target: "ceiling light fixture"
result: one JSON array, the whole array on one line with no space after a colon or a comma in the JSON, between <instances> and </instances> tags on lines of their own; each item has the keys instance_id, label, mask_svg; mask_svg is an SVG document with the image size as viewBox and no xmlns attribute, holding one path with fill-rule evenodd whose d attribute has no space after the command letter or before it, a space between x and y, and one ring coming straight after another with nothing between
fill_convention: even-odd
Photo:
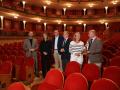
<instances>
[{"instance_id":1,"label":"ceiling light fixture","mask_svg":"<svg viewBox=\"0 0 120 90\"><path fill-rule=\"evenodd\" d=\"M71 7L73 5L71 3L67 3L66 5L67 7Z\"/></svg>"},{"instance_id":2,"label":"ceiling light fixture","mask_svg":"<svg viewBox=\"0 0 120 90\"><path fill-rule=\"evenodd\" d=\"M118 0L114 0L110 2L115 5L116 4L118 3Z\"/></svg>"},{"instance_id":3,"label":"ceiling light fixture","mask_svg":"<svg viewBox=\"0 0 120 90\"><path fill-rule=\"evenodd\" d=\"M45 2L48 6L49 5L52 3L50 0L45 0Z\"/></svg>"},{"instance_id":4,"label":"ceiling light fixture","mask_svg":"<svg viewBox=\"0 0 120 90\"><path fill-rule=\"evenodd\" d=\"M83 21L78 20L77 22L78 24L82 24Z\"/></svg>"},{"instance_id":5,"label":"ceiling light fixture","mask_svg":"<svg viewBox=\"0 0 120 90\"><path fill-rule=\"evenodd\" d=\"M62 21L61 20L57 20L55 21L59 24L61 24Z\"/></svg>"},{"instance_id":6,"label":"ceiling light fixture","mask_svg":"<svg viewBox=\"0 0 120 90\"><path fill-rule=\"evenodd\" d=\"M89 3L88 5L89 7L93 7L95 5L93 3Z\"/></svg>"},{"instance_id":7,"label":"ceiling light fixture","mask_svg":"<svg viewBox=\"0 0 120 90\"><path fill-rule=\"evenodd\" d=\"M105 23L105 20L99 20L100 23L103 24Z\"/></svg>"}]
</instances>

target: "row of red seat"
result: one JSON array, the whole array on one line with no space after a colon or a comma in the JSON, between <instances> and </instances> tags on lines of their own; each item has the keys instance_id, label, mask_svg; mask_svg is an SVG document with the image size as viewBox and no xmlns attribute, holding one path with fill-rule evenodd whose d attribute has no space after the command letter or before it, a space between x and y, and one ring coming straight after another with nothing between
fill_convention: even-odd
<instances>
[{"instance_id":1,"label":"row of red seat","mask_svg":"<svg viewBox=\"0 0 120 90\"><path fill-rule=\"evenodd\" d=\"M91 88L91 90L102 90L100 89L106 90L111 89L109 90L118 90L120 89L119 85L120 87L120 67L116 66L110 66L104 69L102 76L100 73L100 70L96 65L92 64L86 64L83 68L81 72L80 69L80 65L76 62L73 61L68 63L65 71L64 74L62 75L60 76L61 75L57 73L53 70L49 71L46 76L44 81L39 85L38 90L58 90L56 89L65 90L88 90L88 88ZM64 75L67 76L64 79L64 77L63 75ZM65 85L62 84L64 84L64 80L65 79ZM97 84L96 83L100 82L101 83ZM112 83L113 85L109 84ZM90 82L91 80L91 84ZM108 86L107 84L108 82ZM95 87L94 85L95 84ZM116 89L115 88L116 86Z\"/></svg>"},{"instance_id":2,"label":"row of red seat","mask_svg":"<svg viewBox=\"0 0 120 90\"><path fill-rule=\"evenodd\" d=\"M0 46L0 69L1 67L0 72L0 76L3 77L0 81L3 83L5 83L6 81L6 83L10 82L13 75L12 71L13 73L14 71L15 77L18 80L27 80L31 82L32 82L32 81L34 77L33 63L33 59L31 58L26 58L24 52L22 48L23 48L22 46L22 42L18 43L10 44L5 44L4 46ZM103 62L104 67L105 66L110 66L108 65L115 66L120 66L120 56L119 58L120 52L119 54L120 48L119 50L120 45L119 41L120 41L119 35L114 36L113 38L108 41L104 43L104 50L110 50L110 53L108 53L108 52L103 55L108 59L105 60L110 62L109 63L107 62ZM83 74L84 74L89 81L92 81L99 78L100 76L100 71L99 73L98 68L94 69L93 67L94 70L88 70L93 68L85 69L85 68L90 66L92 65L85 65L83 69L81 70L83 71L80 71L80 68L77 68L79 72L84 72ZM65 77L65 79L73 69L74 72L74 68L71 67L71 69L69 69L64 73ZM88 73L89 72L96 75L93 76L95 77L89 76L87 78L86 73ZM38 54L39 65L40 67L40 53L38 53L39 55ZM108 47L111 47L109 46L113 47L113 49ZM75 67L79 66L75 64ZM96 73L93 72L96 71ZM111 56L110 54L111 52ZM95 65L94 67L96 67ZM70 72L68 71L70 70ZM8 65L9 64L11 65ZM69 64L68 65L69 67Z\"/></svg>"},{"instance_id":3,"label":"row of red seat","mask_svg":"<svg viewBox=\"0 0 120 90\"><path fill-rule=\"evenodd\" d=\"M116 65L114 66L120 66L120 56L119 58L120 54L120 37L119 36L120 34L119 33L117 34L113 37L105 42L104 41L103 50L103 59L104 57L103 65L106 66L112 65L112 66Z\"/></svg>"},{"instance_id":4,"label":"row of red seat","mask_svg":"<svg viewBox=\"0 0 120 90\"><path fill-rule=\"evenodd\" d=\"M28 58L26 57L24 52L23 49L23 42L17 42L19 43L14 42L16 43L8 44L0 45L0 86L3 88L7 87L11 82L14 77L16 81L17 79L18 81L23 80L27 81L32 82L34 78L34 63L33 58ZM40 55L38 55L39 65L39 67L41 67L40 62L41 58L40 60Z\"/></svg>"},{"instance_id":5,"label":"row of red seat","mask_svg":"<svg viewBox=\"0 0 120 90\"><path fill-rule=\"evenodd\" d=\"M63 74L60 70L56 69L53 69L49 71L46 76L44 81L42 83L32 87L31 90L89 90L89 86L88 82L86 78L83 74L79 72L78 74L77 72L71 73L64 81L64 77ZM92 83L92 84L90 88L90 90L119 90L120 88L115 82L109 79L105 78L100 78L96 80ZM21 83L14 83L10 85L7 90L15 90L13 89L22 90L27 90L23 84ZM117 73L119 76L120 74L120 68L117 67L118 70ZM112 67L109 68L109 72L110 71L112 70L110 68L112 68L113 69ZM115 70L115 67L114 69Z\"/></svg>"}]
</instances>

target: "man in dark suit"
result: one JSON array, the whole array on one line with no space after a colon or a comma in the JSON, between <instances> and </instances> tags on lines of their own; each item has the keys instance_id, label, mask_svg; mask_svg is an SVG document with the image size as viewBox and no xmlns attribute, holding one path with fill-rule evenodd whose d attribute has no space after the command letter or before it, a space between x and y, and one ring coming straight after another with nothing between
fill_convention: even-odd
<instances>
[{"instance_id":1,"label":"man in dark suit","mask_svg":"<svg viewBox=\"0 0 120 90\"><path fill-rule=\"evenodd\" d=\"M57 30L54 31L54 35L55 37L53 39L53 45L54 55L53 53L55 62L55 68L60 68L58 69L62 70L62 63L61 58L61 54L60 50L62 46L64 38L63 37L59 35L59 31Z\"/></svg>"},{"instance_id":2,"label":"man in dark suit","mask_svg":"<svg viewBox=\"0 0 120 90\"><path fill-rule=\"evenodd\" d=\"M103 45L101 40L99 40L101 39L96 36L96 31L94 30L90 30L89 33L89 38L87 42L87 48L88 52L87 50L88 54L88 63L93 63L100 67L101 67L102 61L102 49Z\"/></svg>"},{"instance_id":3,"label":"man in dark suit","mask_svg":"<svg viewBox=\"0 0 120 90\"><path fill-rule=\"evenodd\" d=\"M69 38L69 32L68 31L64 31L63 35L64 39L61 50L60 49L61 53L62 64L63 72L65 70L66 66L66 65L70 60L70 56L69 47L71 40Z\"/></svg>"}]
</instances>

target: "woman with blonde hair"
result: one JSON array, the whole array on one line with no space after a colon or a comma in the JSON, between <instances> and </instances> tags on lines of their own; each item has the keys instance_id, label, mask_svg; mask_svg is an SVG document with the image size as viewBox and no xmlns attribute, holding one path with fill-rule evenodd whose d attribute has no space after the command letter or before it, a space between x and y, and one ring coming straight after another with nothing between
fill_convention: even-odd
<instances>
[{"instance_id":1,"label":"woman with blonde hair","mask_svg":"<svg viewBox=\"0 0 120 90\"><path fill-rule=\"evenodd\" d=\"M75 61L82 65L83 63L83 52L85 49L84 42L80 40L80 33L78 32L76 32L73 37L73 41L71 41L69 48L69 50L71 54L70 62L71 61Z\"/></svg>"}]
</instances>

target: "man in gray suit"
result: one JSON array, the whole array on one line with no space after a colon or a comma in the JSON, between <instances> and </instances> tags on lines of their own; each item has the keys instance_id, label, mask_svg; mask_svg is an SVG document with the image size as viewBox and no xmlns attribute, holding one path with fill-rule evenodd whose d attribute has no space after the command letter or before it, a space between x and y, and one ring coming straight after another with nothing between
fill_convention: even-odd
<instances>
[{"instance_id":1,"label":"man in gray suit","mask_svg":"<svg viewBox=\"0 0 120 90\"><path fill-rule=\"evenodd\" d=\"M26 54L26 57L33 57L34 59L34 68L35 76L38 77L38 64L37 55L37 51L36 50L38 49L38 45L37 40L33 37L34 35L32 31L31 30L28 34L28 38L24 40L24 42L23 47Z\"/></svg>"},{"instance_id":2,"label":"man in gray suit","mask_svg":"<svg viewBox=\"0 0 120 90\"><path fill-rule=\"evenodd\" d=\"M87 42L87 48L88 52L87 50L88 56L88 63L93 63L100 67L101 67L102 61L102 46L103 48L102 42L96 35L96 31L94 30L90 30L89 32L89 36L88 34L89 38Z\"/></svg>"}]
</instances>

